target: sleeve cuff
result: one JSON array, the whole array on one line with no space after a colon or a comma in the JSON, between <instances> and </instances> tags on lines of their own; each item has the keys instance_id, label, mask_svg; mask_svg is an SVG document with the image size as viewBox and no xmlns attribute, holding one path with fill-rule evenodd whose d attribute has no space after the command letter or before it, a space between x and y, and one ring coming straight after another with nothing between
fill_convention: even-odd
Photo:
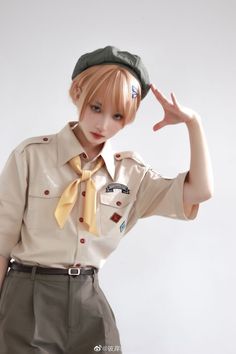
<instances>
[{"instance_id":1,"label":"sleeve cuff","mask_svg":"<svg viewBox=\"0 0 236 354\"><path fill-rule=\"evenodd\" d=\"M177 178L178 182L180 188L179 189L180 192L179 197L179 204L181 207L182 208L178 211L180 212L179 217L181 219L186 220L186 221L195 219L198 213L199 207L199 203L197 204L193 204L187 216L184 209L183 194L184 183L186 178L186 177L189 171L184 171L186 172L179 173Z\"/></svg>"}]
</instances>

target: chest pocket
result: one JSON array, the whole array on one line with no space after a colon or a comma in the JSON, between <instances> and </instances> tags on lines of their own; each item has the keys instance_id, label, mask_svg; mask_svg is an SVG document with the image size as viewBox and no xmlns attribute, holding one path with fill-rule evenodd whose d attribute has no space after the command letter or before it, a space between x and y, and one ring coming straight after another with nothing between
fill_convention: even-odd
<instances>
[{"instance_id":1,"label":"chest pocket","mask_svg":"<svg viewBox=\"0 0 236 354\"><path fill-rule=\"evenodd\" d=\"M109 193L103 192L99 194L99 207L100 219L101 231L104 236L110 233L116 233L120 235L124 233L127 220L130 211L135 201L135 197L131 194L127 194L123 193L120 190Z\"/></svg>"},{"instance_id":2,"label":"chest pocket","mask_svg":"<svg viewBox=\"0 0 236 354\"><path fill-rule=\"evenodd\" d=\"M54 229L58 227L56 220L54 216L54 212L61 196L63 191L57 187L52 186L48 187L46 184L43 188L42 185L33 184L29 189L28 196L27 205L25 211L24 217L24 221L27 227L32 229L49 230Z\"/></svg>"}]
</instances>

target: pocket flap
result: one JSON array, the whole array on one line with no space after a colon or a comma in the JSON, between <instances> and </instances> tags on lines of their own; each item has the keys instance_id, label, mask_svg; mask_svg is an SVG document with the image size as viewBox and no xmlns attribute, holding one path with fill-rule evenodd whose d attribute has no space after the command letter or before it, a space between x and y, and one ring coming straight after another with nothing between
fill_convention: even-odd
<instances>
[{"instance_id":1,"label":"pocket flap","mask_svg":"<svg viewBox=\"0 0 236 354\"><path fill-rule=\"evenodd\" d=\"M38 186L34 184L35 185L30 186L29 191L29 193L28 193L30 197L45 198L58 198L62 196L63 191L59 188L43 186Z\"/></svg>"},{"instance_id":2,"label":"pocket flap","mask_svg":"<svg viewBox=\"0 0 236 354\"><path fill-rule=\"evenodd\" d=\"M129 194L125 194L121 192L117 193L101 193L100 196L100 200L101 204L107 205L116 208L121 208L125 207L129 204L134 202L134 197Z\"/></svg>"}]
</instances>

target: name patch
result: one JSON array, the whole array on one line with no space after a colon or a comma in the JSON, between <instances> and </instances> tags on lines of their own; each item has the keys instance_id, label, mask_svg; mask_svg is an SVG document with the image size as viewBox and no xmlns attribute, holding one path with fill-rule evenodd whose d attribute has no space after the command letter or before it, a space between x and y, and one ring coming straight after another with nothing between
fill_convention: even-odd
<instances>
[{"instance_id":1,"label":"name patch","mask_svg":"<svg viewBox=\"0 0 236 354\"><path fill-rule=\"evenodd\" d=\"M123 192L122 193L126 194L130 194L130 191L127 185L126 187L124 184L116 183L113 183L109 184L106 188L106 193L109 193L114 191L114 189L119 189Z\"/></svg>"}]
</instances>

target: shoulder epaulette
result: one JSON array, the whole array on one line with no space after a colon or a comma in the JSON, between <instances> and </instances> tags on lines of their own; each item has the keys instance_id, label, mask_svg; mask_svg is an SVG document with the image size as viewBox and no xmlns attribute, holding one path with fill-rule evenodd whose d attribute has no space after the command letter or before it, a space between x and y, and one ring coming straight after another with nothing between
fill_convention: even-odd
<instances>
[{"instance_id":1,"label":"shoulder epaulette","mask_svg":"<svg viewBox=\"0 0 236 354\"><path fill-rule=\"evenodd\" d=\"M119 152L115 154L115 159L117 160L121 160L129 158L134 160L138 163L144 166L145 166L145 164L143 160L139 154L133 151L121 151L123 152Z\"/></svg>"},{"instance_id":2,"label":"shoulder epaulette","mask_svg":"<svg viewBox=\"0 0 236 354\"><path fill-rule=\"evenodd\" d=\"M39 136L28 138L21 142L16 148L19 152L23 151L28 145L35 144L47 144L52 140L53 136L54 135L42 135L44 136Z\"/></svg>"}]
</instances>

